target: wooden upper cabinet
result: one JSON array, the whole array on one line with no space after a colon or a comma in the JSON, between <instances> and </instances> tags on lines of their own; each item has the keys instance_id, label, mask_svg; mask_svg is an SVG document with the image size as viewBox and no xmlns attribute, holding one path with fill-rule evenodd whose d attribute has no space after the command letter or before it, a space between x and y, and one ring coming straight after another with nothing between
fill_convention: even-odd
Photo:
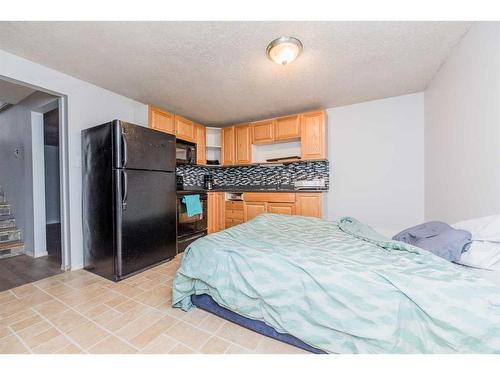
<instances>
[{"instance_id":1,"label":"wooden upper cabinet","mask_svg":"<svg viewBox=\"0 0 500 375\"><path fill-rule=\"evenodd\" d=\"M300 114L301 140L301 156L302 160L321 159L326 159L326 132L325 115L324 111L317 111Z\"/></svg>"},{"instance_id":2,"label":"wooden upper cabinet","mask_svg":"<svg viewBox=\"0 0 500 375\"><path fill-rule=\"evenodd\" d=\"M243 125L238 125L234 127L235 137L235 155L234 164L248 164L252 163L251 128L249 124L245 124Z\"/></svg>"},{"instance_id":3,"label":"wooden upper cabinet","mask_svg":"<svg viewBox=\"0 0 500 375\"><path fill-rule=\"evenodd\" d=\"M194 123L190 120L178 115L175 115L175 133L178 138L187 141L191 142L195 142L195 128Z\"/></svg>"},{"instance_id":4,"label":"wooden upper cabinet","mask_svg":"<svg viewBox=\"0 0 500 375\"><path fill-rule=\"evenodd\" d=\"M174 115L168 112L162 110L153 106L149 106L148 111L148 124L150 128L161 131L171 134L175 135L175 124Z\"/></svg>"},{"instance_id":5,"label":"wooden upper cabinet","mask_svg":"<svg viewBox=\"0 0 500 375\"><path fill-rule=\"evenodd\" d=\"M296 205L295 207L297 215L313 217L322 218L322 193L296 193Z\"/></svg>"},{"instance_id":6,"label":"wooden upper cabinet","mask_svg":"<svg viewBox=\"0 0 500 375\"><path fill-rule=\"evenodd\" d=\"M273 120L268 120L255 123L251 124L252 130L252 144L264 144L269 143L274 141L275 121Z\"/></svg>"},{"instance_id":7,"label":"wooden upper cabinet","mask_svg":"<svg viewBox=\"0 0 500 375\"><path fill-rule=\"evenodd\" d=\"M197 149L197 164L200 165L206 165L206 127L202 125L198 124L194 124L195 130L195 141Z\"/></svg>"},{"instance_id":8,"label":"wooden upper cabinet","mask_svg":"<svg viewBox=\"0 0 500 375\"><path fill-rule=\"evenodd\" d=\"M235 157L235 135L234 126L222 128L221 134L222 148L222 165L233 165Z\"/></svg>"},{"instance_id":9,"label":"wooden upper cabinet","mask_svg":"<svg viewBox=\"0 0 500 375\"><path fill-rule=\"evenodd\" d=\"M292 115L294 116L289 116L275 119L275 123L274 132L274 137L276 141L284 141L289 140L300 139L301 135L300 128L300 115Z\"/></svg>"}]
</instances>

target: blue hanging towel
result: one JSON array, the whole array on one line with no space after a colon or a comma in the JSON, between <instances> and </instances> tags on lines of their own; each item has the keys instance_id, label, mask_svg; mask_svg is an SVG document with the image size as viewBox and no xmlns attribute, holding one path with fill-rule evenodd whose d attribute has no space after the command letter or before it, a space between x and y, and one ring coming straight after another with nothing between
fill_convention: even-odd
<instances>
[{"instance_id":1,"label":"blue hanging towel","mask_svg":"<svg viewBox=\"0 0 500 375\"><path fill-rule=\"evenodd\" d=\"M202 207L200 199L200 195L196 194L197 195L187 195L182 198L182 202L186 205L187 213L188 217L191 217L195 215L202 214Z\"/></svg>"}]
</instances>

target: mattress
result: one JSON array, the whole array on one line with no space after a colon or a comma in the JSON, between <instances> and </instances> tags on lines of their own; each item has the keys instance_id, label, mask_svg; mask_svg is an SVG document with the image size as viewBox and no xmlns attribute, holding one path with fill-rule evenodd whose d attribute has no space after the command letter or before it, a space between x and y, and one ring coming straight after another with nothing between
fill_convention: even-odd
<instances>
[{"instance_id":1,"label":"mattress","mask_svg":"<svg viewBox=\"0 0 500 375\"><path fill-rule=\"evenodd\" d=\"M500 353L500 295L498 285L424 250L382 236L353 218L343 218L336 222L297 216L263 214L248 222L204 237L192 243L185 252L173 283L172 306L188 310L193 307L191 295L209 294L218 305L249 319L264 322L278 332L292 336L313 347L331 353Z\"/></svg>"},{"instance_id":2,"label":"mattress","mask_svg":"<svg viewBox=\"0 0 500 375\"><path fill-rule=\"evenodd\" d=\"M325 352L319 349L314 348L295 337L291 335L277 332L276 330L265 323L261 321L244 317L217 304L208 294L204 294L200 295L191 295L191 301L195 306L234 323L261 334L280 341L297 347L316 354L325 354Z\"/></svg>"}]
</instances>

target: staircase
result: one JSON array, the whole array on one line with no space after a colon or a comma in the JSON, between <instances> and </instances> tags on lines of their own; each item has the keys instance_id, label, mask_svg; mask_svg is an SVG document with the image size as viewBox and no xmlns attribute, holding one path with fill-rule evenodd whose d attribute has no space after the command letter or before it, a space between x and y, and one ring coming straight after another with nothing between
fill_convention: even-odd
<instances>
[{"instance_id":1,"label":"staircase","mask_svg":"<svg viewBox=\"0 0 500 375\"><path fill-rule=\"evenodd\" d=\"M7 202L3 190L0 185L0 259L20 255L24 253L24 244L21 240L21 232L16 226L15 219L11 211L11 207Z\"/></svg>"}]
</instances>

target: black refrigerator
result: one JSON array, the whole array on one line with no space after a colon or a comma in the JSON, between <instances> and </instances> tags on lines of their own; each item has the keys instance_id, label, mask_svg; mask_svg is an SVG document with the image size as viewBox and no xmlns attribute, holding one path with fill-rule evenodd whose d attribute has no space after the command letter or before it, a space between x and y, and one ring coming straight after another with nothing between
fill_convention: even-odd
<instances>
[{"instance_id":1,"label":"black refrigerator","mask_svg":"<svg viewBox=\"0 0 500 375\"><path fill-rule=\"evenodd\" d=\"M83 217L84 268L108 279L118 281L176 256L176 218L175 137L165 133L117 120L108 123L90 128L82 131L83 185L82 189Z\"/></svg>"}]
</instances>

